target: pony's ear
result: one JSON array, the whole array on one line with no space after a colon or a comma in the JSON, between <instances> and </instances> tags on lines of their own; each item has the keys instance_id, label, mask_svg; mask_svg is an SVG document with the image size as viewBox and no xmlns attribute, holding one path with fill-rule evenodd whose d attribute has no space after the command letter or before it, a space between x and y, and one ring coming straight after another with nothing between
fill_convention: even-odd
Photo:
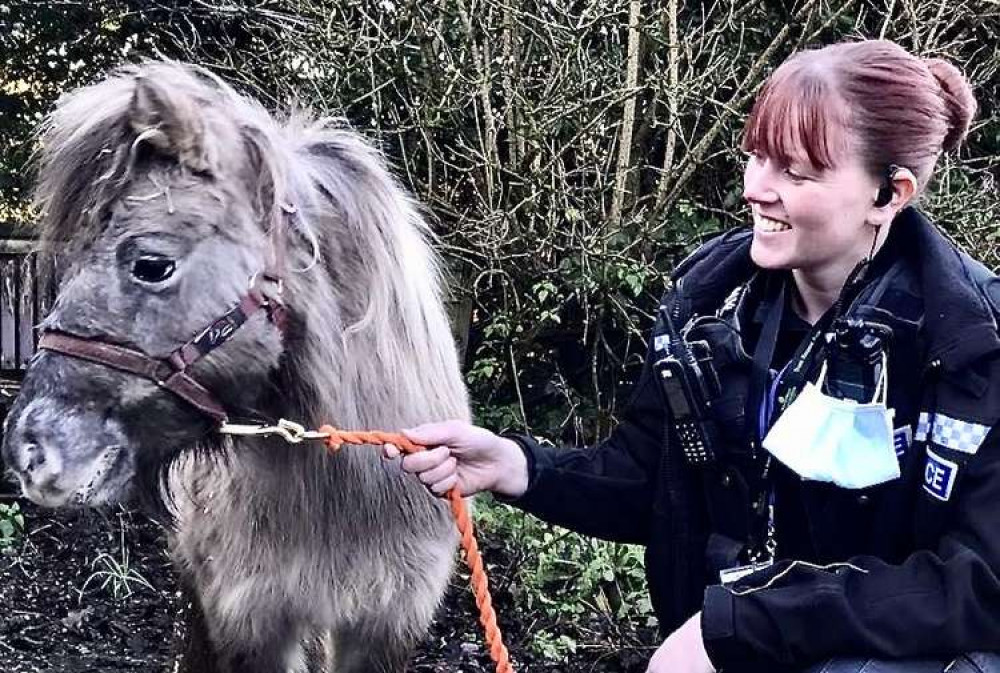
<instances>
[{"instance_id":1,"label":"pony's ear","mask_svg":"<svg viewBox=\"0 0 1000 673\"><path fill-rule=\"evenodd\" d=\"M172 91L159 86L151 79L139 75L135 81L136 85L130 106L129 117L131 126L142 139L163 153L176 158L180 163L197 172L209 171L212 163L209 155L202 112L196 102L183 93Z\"/></svg>"},{"instance_id":2,"label":"pony's ear","mask_svg":"<svg viewBox=\"0 0 1000 673\"><path fill-rule=\"evenodd\" d=\"M280 179L276 172L276 166L267 160L269 150L268 139L256 128L249 125L241 129L241 135L245 152L246 161L239 174L245 182L249 194L253 196L252 202L254 209L258 214L265 215L273 211L275 204L277 186L276 182Z\"/></svg>"}]
</instances>

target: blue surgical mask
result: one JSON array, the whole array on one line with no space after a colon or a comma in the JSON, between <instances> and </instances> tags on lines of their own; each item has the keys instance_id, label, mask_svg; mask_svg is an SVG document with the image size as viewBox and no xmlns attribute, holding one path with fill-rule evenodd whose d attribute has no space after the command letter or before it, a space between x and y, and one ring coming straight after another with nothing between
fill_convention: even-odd
<instances>
[{"instance_id":1,"label":"blue surgical mask","mask_svg":"<svg viewBox=\"0 0 1000 673\"><path fill-rule=\"evenodd\" d=\"M881 373L872 402L864 403L831 397L821 392L828 368L824 361L816 383L808 382L796 398L781 415L763 440L763 446L776 458L805 479L828 482L850 489L866 488L898 478L900 471L893 440L893 410L886 408L887 374L887 359L884 354Z\"/></svg>"}]
</instances>

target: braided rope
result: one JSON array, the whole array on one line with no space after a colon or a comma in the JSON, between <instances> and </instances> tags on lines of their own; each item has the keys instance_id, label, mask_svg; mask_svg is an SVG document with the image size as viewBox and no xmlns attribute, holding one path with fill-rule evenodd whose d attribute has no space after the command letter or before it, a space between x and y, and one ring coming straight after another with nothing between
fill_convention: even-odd
<instances>
[{"instance_id":1,"label":"braided rope","mask_svg":"<svg viewBox=\"0 0 1000 673\"><path fill-rule=\"evenodd\" d=\"M496 665L496 673L513 673L507 649L502 641L502 635L498 624L489 589L487 575L474 533L472 521L458 488L454 486L447 494L453 515L461 535L461 544L465 554L465 561L471 573L470 581L480 615L480 622L484 631L491 658ZM363 432L342 431L325 424L319 431L327 436L324 440L330 454L336 453L343 444L364 445L394 444L404 453L422 452L426 447L411 441L402 434L377 431Z\"/></svg>"}]
</instances>

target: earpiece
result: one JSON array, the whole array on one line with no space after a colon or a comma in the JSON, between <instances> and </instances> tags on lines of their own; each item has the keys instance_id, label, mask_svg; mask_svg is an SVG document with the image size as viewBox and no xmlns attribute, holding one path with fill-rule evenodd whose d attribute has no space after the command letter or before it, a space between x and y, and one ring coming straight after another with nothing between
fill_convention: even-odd
<instances>
[{"instance_id":1,"label":"earpiece","mask_svg":"<svg viewBox=\"0 0 1000 673\"><path fill-rule=\"evenodd\" d=\"M884 185L879 188L873 205L880 208L888 205L891 201L893 195L893 191L891 185Z\"/></svg>"},{"instance_id":2,"label":"earpiece","mask_svg":"<svg viewBox=\"0 0 1000 673\"><path fill-rule=\"evenodd\" d=\"M879 189L873 203L874 207L883 207L887 205L891 202L893 195L893 179L899 168L896 164L891 164L886 171L883 184Z\"/></svg>"}]
</instances>

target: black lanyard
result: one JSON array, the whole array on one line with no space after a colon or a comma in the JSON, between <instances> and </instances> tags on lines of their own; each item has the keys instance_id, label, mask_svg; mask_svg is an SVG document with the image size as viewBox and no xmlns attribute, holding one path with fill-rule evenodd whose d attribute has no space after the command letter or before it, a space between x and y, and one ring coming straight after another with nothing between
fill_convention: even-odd
<instances>
[{"instance_id":1,"label":"black lanyard","mask_svg":"<svg viewBox=\"0 0 1000 673\"><path fill-rule=\"evenodd\" d=\"M772 295L770 300L765 299L761 307L766 313L752 357L752 366L745 414L752 460L759 468L751 506L754 522L748 548L750 561L773 560L776 548L774 526L774 494L770 479L771 458L762 448L761 443L776 415L761 413L772 383L770 371L785 311L789 279L783 274L776 294L765 287L765 296ZM831 311L815 325L799 345L783 372L790 376L781 378L795 381L798 386L806 375L816 347L832 322L835 311ZM783 381L773 381L775 390Z\"/></svg>"},{"instance_id":2,"label":"black lanyard","mask_svg":"<svg viewBox=\"0 0 1000 673\"><path fill-rule=\"evenodd\" d=\"M760 407L764 400L770 379L770 366L777 346L777 342L785 308L787 289L787 280L783 275L780 279L780 286L775 297L765 303L766 316L753 351L750 377L745 414L747 421L747 440L751 448L751 455L757 457L760 453L760 439L766 429L760 426ZM766 287L765 295L769 294Z\"/></svg>"}]
</instances>

